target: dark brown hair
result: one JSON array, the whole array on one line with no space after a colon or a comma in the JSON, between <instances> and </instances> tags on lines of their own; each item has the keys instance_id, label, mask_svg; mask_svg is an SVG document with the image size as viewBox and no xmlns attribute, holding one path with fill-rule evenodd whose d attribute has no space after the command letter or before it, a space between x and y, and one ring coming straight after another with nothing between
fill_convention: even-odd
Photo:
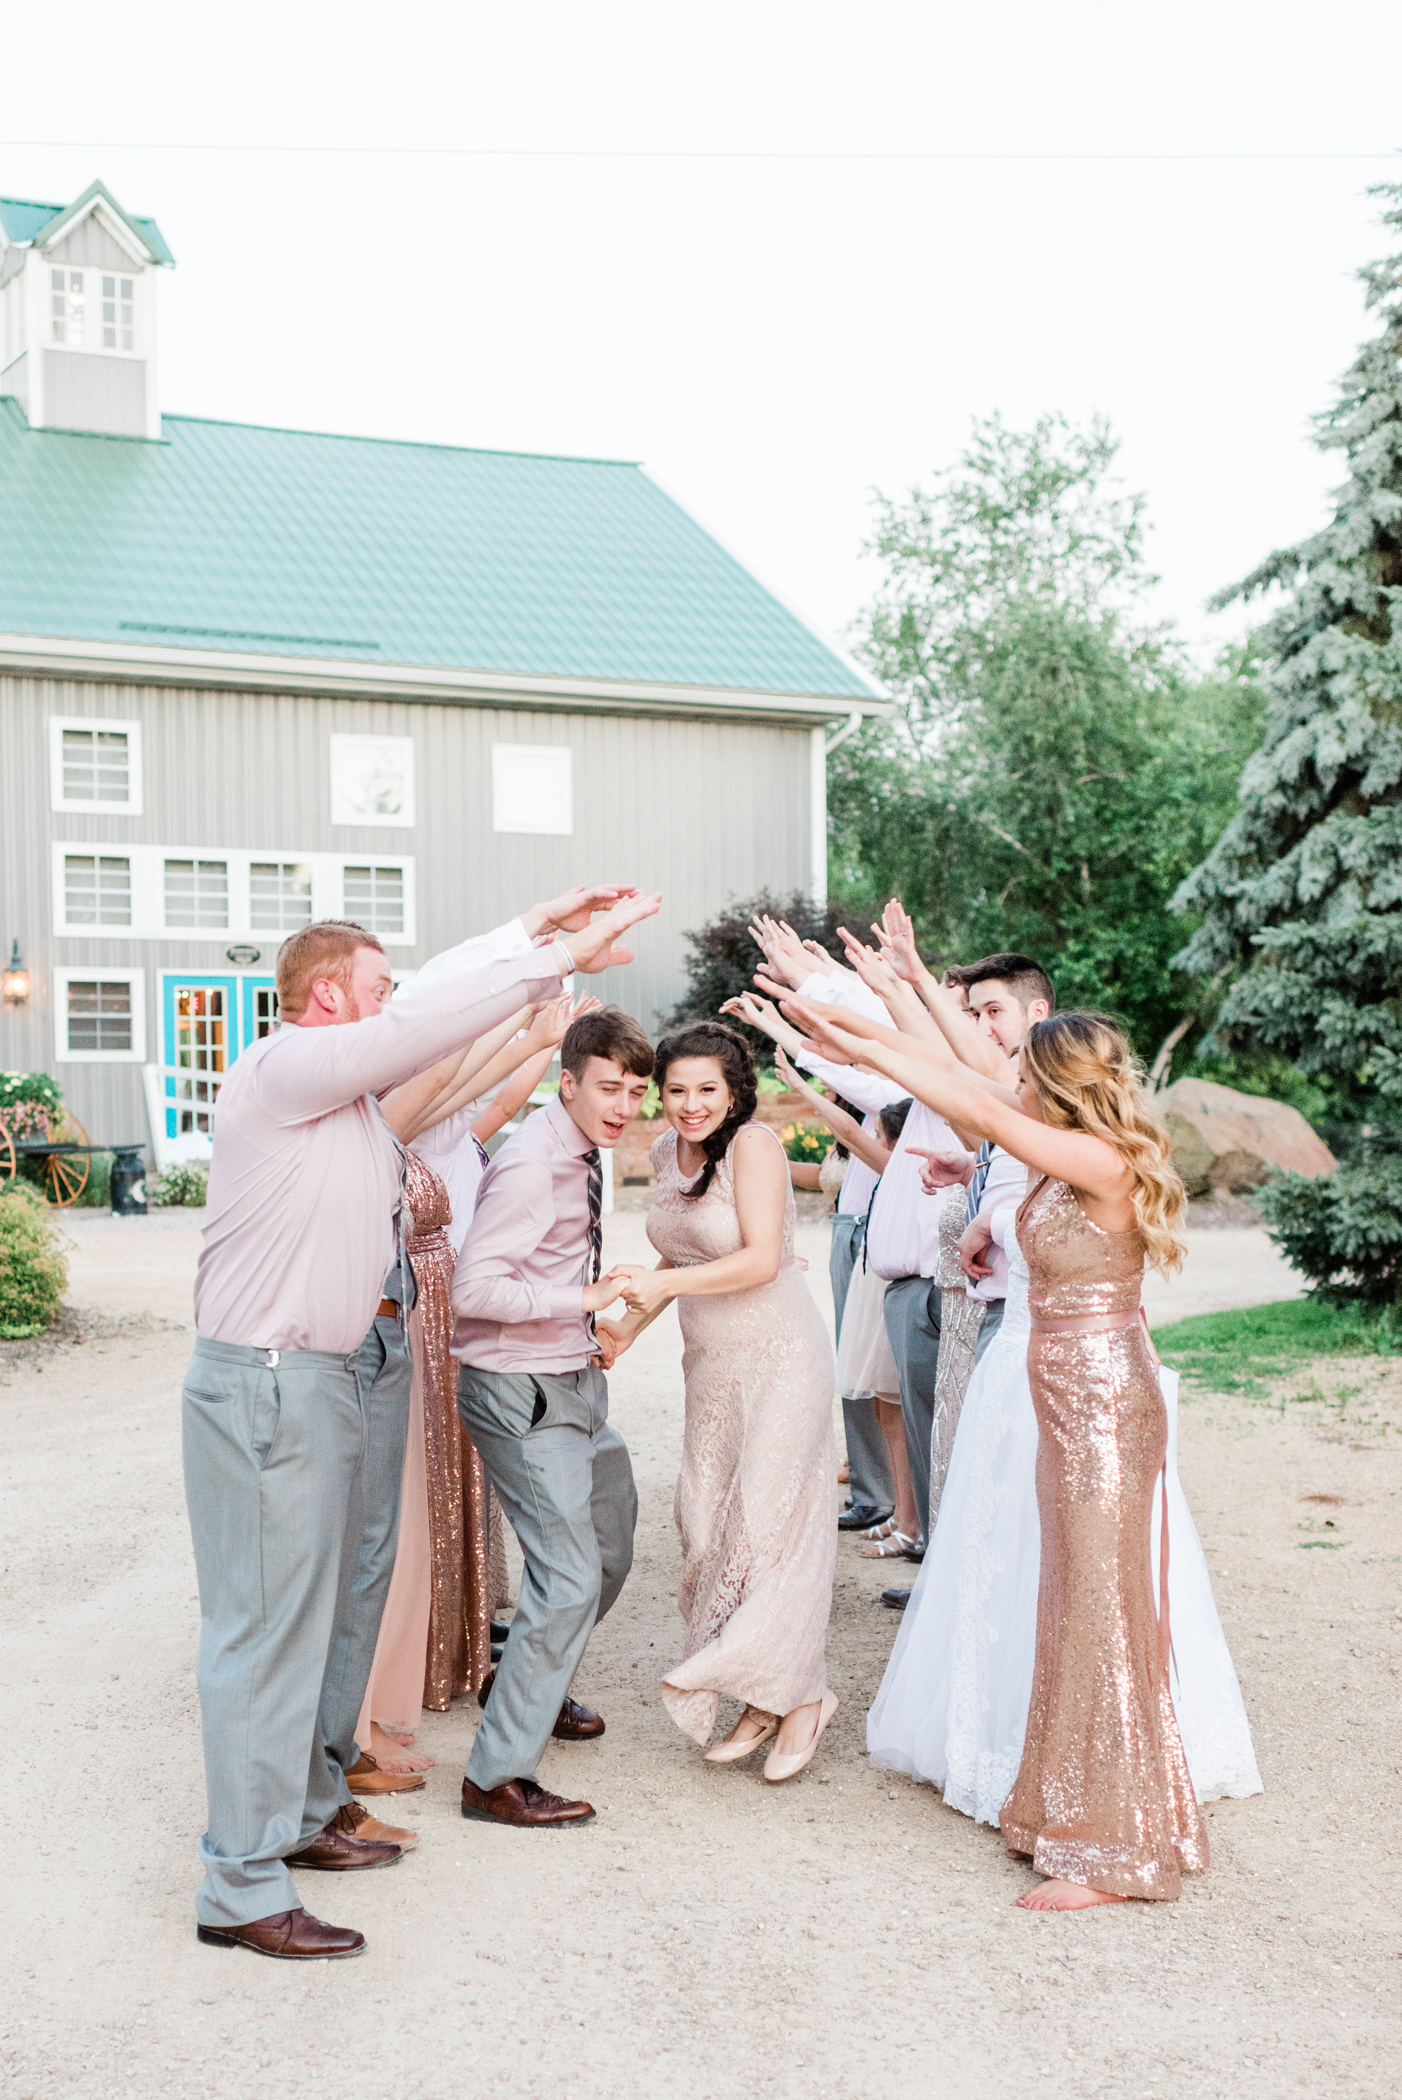
<instances>
[{"instance_id":1,"label":"dark brown hair","mask_svg":"<svg viewBox=\"0 0 1402 2100\"><path fill-rule=\"evenodd\" d=\"M687 1058L711 1058L718 1063L731 1096L731 1109L722 1123L700 1144L706 1162L694 1185L683 1192L694 1201L706 1195L717 1167L740 1128L753 1117L757 1102L755 1068L750 1048L738 1032L720 1023L705 1021L691 1024L663 1038L657 1049L654 1074L659 1092L665 1087L669 1064Z\"/></svg>"},{"instance_id":2,"label":"dark brown hair","mask_svg":"<svg viewBox=\"0 0 1402 2100\"><path fill-rule=\"evenodd\" d=\"M348 992L353 958L357 950L368 949L385 953L378 938L354 921L334 920L313 923L290 935L280 947L276 962L276 985L279 1013L283 1020L293 1020L305 1012L315 980L326 977Z\"/></svg>"},{"instance_id":3,"label":"dark brown hair","mask_svg":"<svg viewBox=\"0 0 1402 2100\"><path fill-rule=\"evenodd\" d=\"M1018 952L1005 952L992 955L972 964L952 967L945 972L946 983L968 989L974 985L995 980L1005 983L1025 1013L1036 999L1046 999L1050 1013L1055 1011L1056 1002L1053 984L1046 972L1031 958Z\"/></svg>"},{"instance_id":4,"label":"dark brown hair","mask_svg":"<svg viewBox=\"0 0 1402 2100\"><path fill-rule=\"evenodd\" d=\"M878 1113L878 1122L882 1135L890 1148L894 1149L900 1138L913 1104L911 1096L883 1107Z\"/></svg>"},{"instance_id":5,"label":"dark brown hair","mask_svg":"<svg viewBox=\"0 0 1402 2100\"><path fill-rule=\"evenodd\" d=\"M580 1016L571 1023L561 1045L561 1067L580 1080L591 1057L616 1061L626 1073L639 1077L651 1077L653 1070L653 1049L639 1023L630 1015L615 1006L606 1006Z\"/></svg>"}]
</instances>

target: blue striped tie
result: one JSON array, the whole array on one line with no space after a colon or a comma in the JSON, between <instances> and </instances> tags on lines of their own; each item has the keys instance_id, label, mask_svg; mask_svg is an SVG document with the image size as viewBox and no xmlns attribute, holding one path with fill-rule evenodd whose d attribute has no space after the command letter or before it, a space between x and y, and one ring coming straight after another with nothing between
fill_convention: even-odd
<instances>
[{"instance_id":1,"label":"blue striped tie","mask_svg":"<svg viewBox=\"0 0 1402 2100\"><path fill-rule=\"evenodd\" d=\"M977 1215L989 1172L993 1149L991 1142L985 1139L980 1145L973 1173L968 1185L966 1204L966 1225L973 1223Z\"/></svg>"}]
</instances>

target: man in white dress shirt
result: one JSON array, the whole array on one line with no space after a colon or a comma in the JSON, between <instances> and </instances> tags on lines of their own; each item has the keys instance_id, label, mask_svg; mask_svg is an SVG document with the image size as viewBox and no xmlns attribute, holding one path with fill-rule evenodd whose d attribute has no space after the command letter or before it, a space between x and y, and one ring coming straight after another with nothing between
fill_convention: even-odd
<instances>
[{"instance_id":1,"label":"man in white dress shirt","mask_svg":"<svg viewBox=\"0 0 1402 2100\"><path fill-rule=\"evenodd\" d=\"M284 1958L331 1959L362 1952L363 1935L323 1924L299 1906L291 1865L342 1871L394 1863L398 1845L360 1841L338 1824L349 1801L336 1749L365 1694L357 1655L379 1630L373 1603L380 1562L395 1540L384 1496L397 1493L408 1393L401 1298L387 1301L386 1275L402 1276L402 1155L375 1098L536 999L558 995L568 974L632 958L613 944L624 928L656 910L658 900L612 891L577 891L448 956L436 981L390 1003L392 980L379 942L349 921L302 929L279 954L280 1026L233 1065L218 1101L205 1242L196 1281L196 1344L182 1399L185 1482L201 1601L200 1688L209 1807L196 1909L200 1939ZM590 910L612 897L621 900L593 925Z\"/></svg>"}]
</instances>

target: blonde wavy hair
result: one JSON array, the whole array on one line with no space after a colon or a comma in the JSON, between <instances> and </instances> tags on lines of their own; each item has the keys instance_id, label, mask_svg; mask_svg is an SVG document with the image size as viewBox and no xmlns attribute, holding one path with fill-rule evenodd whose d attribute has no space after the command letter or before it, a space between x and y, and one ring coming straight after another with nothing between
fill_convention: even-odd
<instances>
[{"instance_id":1,"label":"blonde wavy hair","mask_svg":"<svg viewBox=\"0 0 1402 2100\"><path fill-rule=\"evenodd\" d=\"M1187 1198L1184 1186L1172 1163L1169 1135L1149 1104L1140 1068L1123 1034L1111 1019L1096 1012L1066 1011L1035 1022L1024 1040L1022 1054L1027 1075L1037 1087L1044 1122L1053 1127L1084 1132L1103 1140L1121 1155L1134 1177L1131 1200L1149 1264L1168 1274L1180 1267L1187 1248L1180 1218Z\"/></svg>"}]
</instances>

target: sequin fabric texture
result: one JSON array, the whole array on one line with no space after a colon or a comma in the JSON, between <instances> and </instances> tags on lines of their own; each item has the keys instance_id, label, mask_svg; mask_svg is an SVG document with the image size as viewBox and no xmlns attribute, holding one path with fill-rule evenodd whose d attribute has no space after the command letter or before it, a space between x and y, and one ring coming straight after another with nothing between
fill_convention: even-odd
<instances>
[{"instance_id":1,"label":"sequin fabric texture","mask_svg":"<svg viewBox=\"0 0 1402 2100\"><path fill-rule=\"evenodd\" d=\"M1154 1358L1141 1322L1101 1332L1039 1333L1035 1321L1133 1313L1139 1303L1144 1258L1138 1232L1107 1233L1087 1218L1067 1184L1043 1179L1018 1211L1018 1235L1028 1259L1032 1318L1028 1370L1038 1428L1037 1493L1042 1540L1034 1678L1022 1762L999 1821L1009 1848L1030 1856L1037 1872L1116 1895L1162 1900L1180 1896L1182 1871L1201 1871L1208 1863L1207 1837L1191 1786L1163 1665L1151 1577L1150 1530L1158 1475L1164 1461L1168 1425Z\"/></svg>"},{"instance_id":2,"label":"sequin fabric texture","mask_svg":"<svg viewBox=\"0 0 1402 2100\"><path fill-rule=\"evenodd\" d=\"M930 1477L930 1532L932 1537L967 1389L973 1372L975 1348L986 1311L985 1302L969 1298L956 1250L967 1218L967 1193L961 1185L944 1190L938 1213L938 1245L935 1280L941 1291L941 1323L933 1406Z\"/></svg>"},{"instance_id":3,"label":"sequin fabric texture","mask_svg":"<svg viewBox=\"0 0 1402 2100\"><path fill-rule=\"evenodd\" d=\"M699 1744L708 1741L722 1695L778 1715L820 1699L827 1685L825 1647L837 1546L833 1353L820 1315L793 1251L795 1211L791 1191L787 1198L782 1267L773 1282L749 1291L677 1300L684 1346L685 1418L683 1453L674 1506L683 1557L679 1601L685 1628L683 1659L662 1682L662 1699L680 1727ZM739 1251L743 1243L736 1207L730 1153L720 1162L705 1197L691 1201L676 1163L676 1133L668 1129L651 1148L658 1192L646 1225L652 1245L676 1267L708 1262Z\"/></svg>"},{"instance_id":4,"label":"sequin fabric texture","mask_svg":"<svg viewBox=\"0 0 1402 2100\"><path fill-rule=\"evenodd\" d=\"M444 1229L450 1216L447 1189L438 1175L410 1149L407 1154L406 1199L415 1221L407 1249L417 1288L417 1303L409 1324L415 1376L422 1388L427 1489L431 1595L422 1705L437 1711L447 1711L452 1698L479 1687L489 1671L490 1614L487 1494L482 1462L462 1429L456 1401L456 1367L449 1352L453 1323L450 1293L456 1255Z\"/></svg>"}]
</instances>

